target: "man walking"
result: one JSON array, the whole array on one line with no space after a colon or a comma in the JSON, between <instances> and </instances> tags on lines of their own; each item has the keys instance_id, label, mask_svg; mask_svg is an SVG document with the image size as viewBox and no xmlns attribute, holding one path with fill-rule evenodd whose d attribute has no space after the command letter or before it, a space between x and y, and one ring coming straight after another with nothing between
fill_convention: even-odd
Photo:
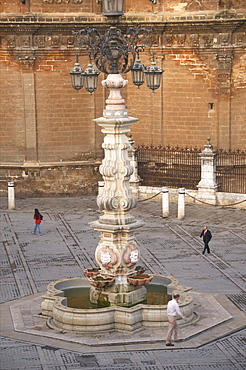
<instances>
[{"instance_id":1,"label":"man walking","mask_svg":"<svg viewBox=\"0 0 246 370\"><path fill-rule=\"evenodd\" d=\"M204 249L202 253L203 255L207 249L208 254L209 253L210 253L209 243L212 238L212 234L211 233L207 228L206 225L203 229L202 233L201 233L200 237L203 237L204 247Z\"/></svg>"},{"instance_id":2,"label":"man walking","mask_svg":"<svg viewBox=\"0 0 246 370\"><path fill-rule=\"evenodd\" d=\"M171 343L172 334L174 334L174 342L178 342L182 340L178 340L178 329L176 317L178 315L182 317L185 322L187 319L181 312L179 308L178 302L180 295L178 294L173 294L173 299L169 301L167 307L167 311L169 326L166 341L166 346L173 346L175 345Z\"/></svg>"}]
</instances>

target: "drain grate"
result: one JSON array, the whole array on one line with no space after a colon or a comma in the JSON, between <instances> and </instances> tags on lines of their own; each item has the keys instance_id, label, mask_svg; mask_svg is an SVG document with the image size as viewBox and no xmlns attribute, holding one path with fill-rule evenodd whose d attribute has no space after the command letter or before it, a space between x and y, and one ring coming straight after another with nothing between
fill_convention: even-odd
<instances>
[{"instance_id":1,"label":"drain grate","mask_svg":"<svg viewBox=\"0 0 246 370\"><path fill-rule=\"evenodd\" d=\"M83 355L81 356L76 356L75 358L78 363L79 363L82 368L85 367L99 367L96 357L97 356L91 355Z\"/></svg>"},{"instance_id":2,"label":"drain grate","mask_svg":"<svg viewBox=\"0 0 246 370\"><path fill-rule=\"evenodd\" d=\"M216 262L217 268L218 266L221 270L225 270L229 267L227 265L222 262Z\"/></svg>"},{"instance_id":3,"label":"drain grate","mask_svg":"<svg viewBox=\"0 0 246 370\"><path fill-rule=\"evenodd\" d=\"M132 363L131 359L127 358L116 358L118 359L113 359L114 363L115 364L119 364L117 365L124 364L128 364Z\"/></svg>"},{"instance_id":4,"label":"drain grate","mask_svg":"<svg viewBox=\"0 0 246 370\"><path fill-rule=\"evenodd\" d=\"M244 293L240 293L242 294L232 294L226 295L230 300L233 303L241 310L246 313L246 294Z\"/></svg>"}]
</instances>

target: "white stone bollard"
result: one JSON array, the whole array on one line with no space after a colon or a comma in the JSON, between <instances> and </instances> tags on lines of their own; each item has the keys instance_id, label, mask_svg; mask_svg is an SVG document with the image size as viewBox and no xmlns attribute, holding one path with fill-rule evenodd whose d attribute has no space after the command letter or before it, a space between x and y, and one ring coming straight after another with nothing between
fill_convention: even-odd
<instances>
[{"instance_id":1,"label":"white stone bollard","mask_svg":"<svg viewBox=\"0 0 246 370\"><path fill-rule=\"evenodd\" d=\"M178 219L182 220L185 216L185 188L179 188L178 203Z\"/></svg>"},{"instance_id":2,"label":"white stone bollard","mask_svg":"<svg viewBox=\"0 0 246 370\"><path fill-rule=\"evenodd\" d=\"M98 196L101 196L102 194L105 183L104 181L98 181Z\"/></svg>"},{"instance_id":3,"label":"white stone bollard","mask_svg":"<svg viewBox=\"0 0 246 370\"><path fill-rule=\"evenodd\" d=\"M14 187L14 183L15 182L11 181L9 182L8 183L8 209L10 210L15 209L15 202Z\"/></svg>"},{"instance_id":4,"label":"white stone bollard","mask_svg":"<svg viewBox=\"0 0 246 370\"><path fill-rule=\"evenodd\" d=\"M162 190L162 217L167 218L165 217L169 217L169 191L168 187L163 187Z\"/></svg>"}]
</instances>

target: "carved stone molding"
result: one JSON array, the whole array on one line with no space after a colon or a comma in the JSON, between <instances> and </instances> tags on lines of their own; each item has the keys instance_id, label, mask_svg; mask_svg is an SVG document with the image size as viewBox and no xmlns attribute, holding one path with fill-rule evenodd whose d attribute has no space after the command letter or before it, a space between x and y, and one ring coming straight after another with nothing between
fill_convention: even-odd
<instances>
[{"instance_id":1,"label":"carved stone molding","mask_svg":"<svg viewBox=\"0 0 246 370\"><path fill-rule=\"evenodd\" d=\"M203 35L202 38L204 41L204 46L209 48L212 47L213 47L214 41L214 35L212 34L205 34L207 35Z\"/></svg>"},{"instance_id":2,"label":"carved stone molding","mask_svg":"<svg viewBox=\"0 0 246 370\"><path fill-rule=\"evenodd\" d=\"M226 52L222 51L218 53L216 57L218 62L218 80L220 92L223 94L225 94L229 93L231 85L232 64L233 56L234 58L233 52L232 50Z\"/></svg>"},{"instance_id":3,"label":"carved stone molding","mask_svg":"<svg viewBox=\"0 0 246 370\"><path fill-rule=\"evenodd\" d=\"M178 34L172 33L168 33L168 32L164 34L163 45L168 48L177 47L186 47L205 48L224 47L232 46L237 47L242 47L246 45L246 33L241 32L237 33L226 32L210 33L177 33Z\"/></svg>"},{"instance_id":4,"label":"carved stone molding","mask_svg":"<svg viewBox=\"0 0 246 370\"><path fill-rule=\"evenodd\" d=\"M7 48L15 48L16 46L16 36L12 35L10 35L6 37L6 40L5 38Z\"/></svg>"},{"instance_id":5,"label":"carved stone molding","mask_svg":"<svg viewBox=\"0 0 246 370\"><path fill-rule=\"evenodd\" d=\"M185 47L198 48L209 48L211 49L217 47L246 47L246 33L242 32L234 33L229 32L207 33L167 33L164 34L163 39L156 34L154 43L155 47L162 46L169 48ZM8 49L15 49L15 48L28 50L28 48L41 49L67 49L75 47L74 41L74 37L72 34L68 35L66 30L60 27L45 32L41 34L32 35L29 29L26 30L25 36L22 29L22 34L11 34L12 30L7 33L1 37L1 47Z\"/></svg>"},{"instance_id":6,"label":"carved stone molding","mask_svg":"<svg viewBox=\"0 0 246 370\"><path fill-rule=\"evenodd\" d=\"M172 47L173 45L173 38L174 38L173 34L165 34L165 46L168 47Z\"/></svg>"},{"instance_id":7,"label":"carved stone molding","mask_svg":"<svg viewBox=\"0 0 246 370\"><path fill-rule=\"evenodd\" d=\"M231 34L229 33L221 33L219 36L219 44L222 46L226 46L231 45Z\"/></svg>"},{"instance_id":8,"label":"carved stone molding","mask_svg":"<svg viewBox=\"0 0 246 370\"><path fill-rule=\"evenodd\" d=\"M236 18L237 15L236 11L232 10L224 10L220 12L215 15L215 19L231 19Z\"/></svg>"},{"instance_id":9,"label":"carved stone molding","mask_svg":"<svg viewBox=\"0 0 246 370\"><path fill-rule=\"evenodd\" d=\"M232 61L234 56L232 51L228 52L230 51L226 52L222 51L223 52L218 53L216 57L218 62L218 69L221 70L231 70L232 65Z\"/></svg>"},{"instance_id":10,"label":"carved stone molding","mask_svg":"<svg viewBox=\"0 0 246 370\"><path fill-rule=\"evenodd\" d=\"M189 35L189 38L190 42L193 47L197 47L200 46L199 43L199 35L197 34L193 34Z\"/></svg>"},{"instance_id":11,"label":"carved stone molding","mask_svg":"<svg viewBox=\"0 0 246 370\"><path fill-rule=\"evenodd\" d=\"M235 41L236 45L241 46L243 46L244 42L246 38L246 34L244 33L237 33L235 36Z\"/></svg>"},{"instance_id":12,"label":"carved stone molding","mask_svg":"<svg viewBox=\"0 0 246 370\"><path fill-rule=\"evenodd\" d=\"M33 71L35 63L36 57L27 55L23 56L18 56L17 58L20 63L22 71Z\"/></svg>"},{"instance_id":13,"label":"carved stone molding","mask_svg":"<svg viewBox=\"0 0 246 370\"><path fill-rule=\"evenodd\" d=\"M176 35L176 38L178 46L183 46L185 45L186 35L184 34L180 34Z\"/></svg>"}]
</instances>

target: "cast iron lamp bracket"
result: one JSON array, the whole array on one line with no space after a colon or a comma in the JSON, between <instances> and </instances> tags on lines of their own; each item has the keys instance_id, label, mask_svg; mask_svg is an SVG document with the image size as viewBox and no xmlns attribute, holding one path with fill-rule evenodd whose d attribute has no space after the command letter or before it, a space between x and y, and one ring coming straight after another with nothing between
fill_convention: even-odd
<instances>
[{"instance_id":1,"label":"cast iron lamp bracket","mask_svg":"<svg viewBox=\"0 0 246 370\"><path fill-rule=\"evenodd\" d=\"M78 31L74 31L76 46L80 49L85 48L90 59L94 60L95 64L99 71L108 74L126 73L132 69L136 58L137 50L144 50L144 48L151 48L153 41L153 37L152 35L153 29L148 29L141 27L129 27L124 35L119 28L113 26L108 28L102 36L96 28L85 28Z\"/></svg>"}]
</instances>

